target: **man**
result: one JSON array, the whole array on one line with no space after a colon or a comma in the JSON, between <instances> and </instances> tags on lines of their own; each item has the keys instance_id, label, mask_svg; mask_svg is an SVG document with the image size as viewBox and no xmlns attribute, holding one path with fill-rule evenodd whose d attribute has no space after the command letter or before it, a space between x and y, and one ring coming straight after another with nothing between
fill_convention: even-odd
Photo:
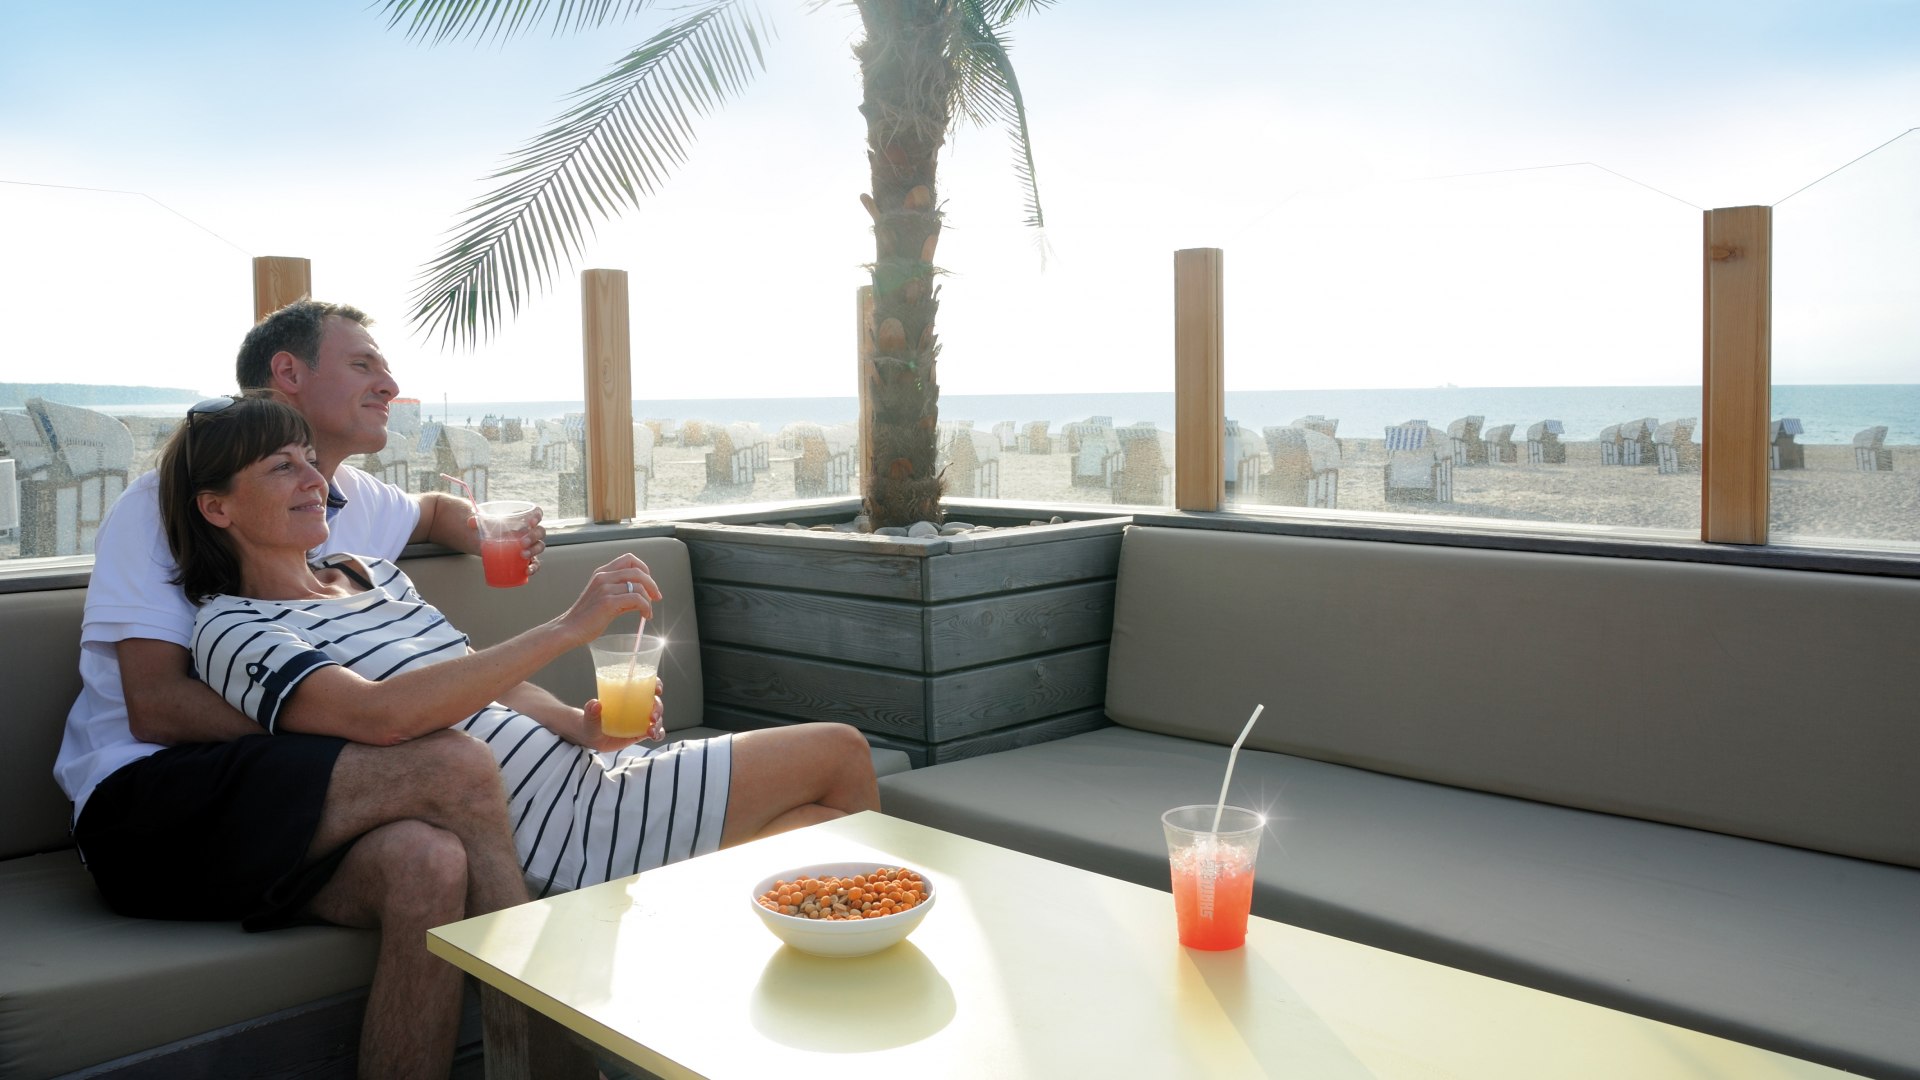
<instances>
[{"instance_id":1,"label":"man","mask_svg":"<svg viewBox=\"0 0 1920 1080\"><path fill-rule=\"evenodd\" d=\"M83 623L82 692L71 711L54 772L75 805L74 839L104 895L116 911L148 917L240 918L253 930L309 919L381 929L381 944L360 1047L361 1076L445 1076L450 1066L459 1009L459 974L424 948L428 927L526 901L498 769L485 745L450 730L386 749L310 737L269 736L192 675L188 650L195 610L171 579L175 569L159 520L156 474L149 471L128 487L101 525ZM329 478L327 552L349 551L393 559L408 542L429 541L473 554L479 551L467 501L437 492L413 497L343 462L385 447L389 404L399 391L362 311L304 299L270 315L246 334L236 368L241 388L271 390L308 418L321 473ZM256 880L273 882L260 906L223 911L222 885L244 894ZM303 850L306 856L292 867L248 865L252 851ZM527 553L537 557L545 533L536 526Z\"/></svg>"}]
</instances>

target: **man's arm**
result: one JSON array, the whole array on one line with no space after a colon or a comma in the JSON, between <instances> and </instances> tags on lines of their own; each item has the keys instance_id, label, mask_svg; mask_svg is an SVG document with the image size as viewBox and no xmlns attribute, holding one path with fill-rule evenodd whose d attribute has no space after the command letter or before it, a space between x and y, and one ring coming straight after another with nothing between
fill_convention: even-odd
<instances>
[{"instance_id":1,"label":"man's arm","mask_svg":"<svg viewBox=\"0 0 1920 1080\"><path fill-rule=\"evenodd\" d=\"M128 638L115 642L130 731L140 741L166 746L200 742L221 742L262 732L261 728L192 675L189 650L169 642L143 638Z\"/></svg>"},{"instance_id":2,"label":"man's arm","mask_svg":"<svg viewBox=\"0 0 1920 1080\"><path fill-rule=\"evenodd\" d=\"M418 508L418 520L409 539L410 543L430 542L455 550L476 555L480 552L477 530L469 524L473 513L471 504L466 500L445 492L426 492L412 496Z\"/></svg>"}]
</instances>

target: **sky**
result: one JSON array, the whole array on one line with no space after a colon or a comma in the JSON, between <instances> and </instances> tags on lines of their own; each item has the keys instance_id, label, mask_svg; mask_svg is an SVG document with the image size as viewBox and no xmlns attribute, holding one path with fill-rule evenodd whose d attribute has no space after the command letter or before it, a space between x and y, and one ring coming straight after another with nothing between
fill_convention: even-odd
<instances>
[{"instance_id":1,"label":"sky","mask_svg":"<svg viewBox=\"0 0 1920 1080\"><path fill-rule=\"evenodd\" d=\"M1064 0L1015 24L1013 56L1029 112L1046 234L1026 228L1005 134L962 127L941 163L941 385L947 394L1170 390L1172 383L1172 252L1195 246L1225 251L1227 389L1698 384L1701 211L1712 207L1775 204L1775 381L1920 382L1920 201L1920 131L1920 72L1920 3L1913 0L1299 2ZM762 0L777 33L753 86L699 122L690 158L642 208L601 223L574 267L477 352L447 350L406 324L411 280L499 162L558 115L564 99L663 24L658 10L588 32L430 45L410 41L363 0L300 3L0 0L0 379L229 388L233 350L251 318L250 257L287 254L312 259L315 294L365 307L406 393L428 400L502 401L580 398L579 269L628 271L636 398L852 396L855 294L872 251L852 9Z\"/></svg>"}]
</instances>

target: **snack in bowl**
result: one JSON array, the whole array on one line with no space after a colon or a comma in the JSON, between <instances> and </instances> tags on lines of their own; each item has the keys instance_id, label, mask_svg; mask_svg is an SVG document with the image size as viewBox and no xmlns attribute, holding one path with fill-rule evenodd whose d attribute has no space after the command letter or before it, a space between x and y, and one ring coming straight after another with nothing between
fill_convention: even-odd
<instances>
[{"instance_id":1,"label":"snack in bowl","mask_svg":"<svg viewBox=\"0 0 1920 1080\"><path fill-rule=\"evenodd\" d=\"M903 940L925 916L936 898L935 884L923 874L910 868L868 861L815 864L796 868L761 880L750 896L755 911L771 932L796 949L821 956L858 956L876 952Z\"/></svg>"}]
</instances>

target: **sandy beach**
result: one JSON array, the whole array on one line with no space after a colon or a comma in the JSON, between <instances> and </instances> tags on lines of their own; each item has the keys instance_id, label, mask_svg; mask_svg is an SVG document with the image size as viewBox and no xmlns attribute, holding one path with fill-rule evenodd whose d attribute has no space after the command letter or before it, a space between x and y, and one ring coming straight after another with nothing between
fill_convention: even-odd
<instances>
[{"instance_id":1,"label":"sandy beach","mask_svg":"<svg viewBox=\"0 0 1920 1080\"><path fill-rule=\"evenodd\" d=\"M1669 530L1698 535L1701 479L1697 471L1662 474L1652 465L1603 465L1600 442L1566 441L1566 463L1457 466L1452 471L1452 502L1388 502L1383 485L1387 454L1382 439L1342 438L1340 467L1332 485L1336 509ZM1849 540L1912 547L1920 544L1920 446L1891 446L1892 471L1860 472L1851 445L1805 444L1805 469L1772 472L1772 539L1843 545ZM670 439L653 448L641 518L667 511L795 500L798 452L783 449L770 433L765 467L754 470L752 484L709 484L707 463L711 447L679 445ZM1050 453L1001 452L997 458L998 498L1023 504L1167 505L1162 499L1127 503L1104 485L1081 486L1073 482L1074 458L1057 432ZM488 442L486 497L527 499L544 506L550 520L584 512L561 495L563 473L547 466L555 455L535 453L532 439ZM123 420L135 435L134 476L149 469L169 424L131 416ZM1256 511L1261 505L1257 492L1233 492L1228 506ZM19 555L18 536L0 536L0 560ZM558 455L577 468L578 453ZM415 483L423 478L415 461Z\"/></svg>"},{"instance_id":2,"label":"sandy beach","mask_svg":"<svg viewBox=\"0 0 1920 1080\"><path fill-rule=\"evenodd\" d=\"M1454 468L1452 503L1387 502L1384 490L1385 449L1381 439L1341 439L1342 461L1335 494L1338 509L1698 531L1701 481L1698 471L1661 475L1653 465L1606 466L1598 442L1568 442L1565 465L1505 464ZM1805 469L1772 472L1773 523L1776 537L1844 537L1877 541L1920 543L1920 447L1894 447L1892 472L1858 472L1852 446L1808 445ZM766 469L755 471L752 485L708 485L707 448L664 445L654 448L646 504L641 513L705 506L786 501L795 498L795 455L773 444ZM998 457L999 499L1042 505L1057 503L1115 504L1114 494L1104 486L1075 486L1072 456L1056 436L1054 451L1046 454L1004 452ZM559 505L557 474L529 466L526 444L497 443L489 471L492 498L524 498L551 509ZM1233 506L1258 507L1254 499L1235 499Z\"/></svg>"}]
</instances>

